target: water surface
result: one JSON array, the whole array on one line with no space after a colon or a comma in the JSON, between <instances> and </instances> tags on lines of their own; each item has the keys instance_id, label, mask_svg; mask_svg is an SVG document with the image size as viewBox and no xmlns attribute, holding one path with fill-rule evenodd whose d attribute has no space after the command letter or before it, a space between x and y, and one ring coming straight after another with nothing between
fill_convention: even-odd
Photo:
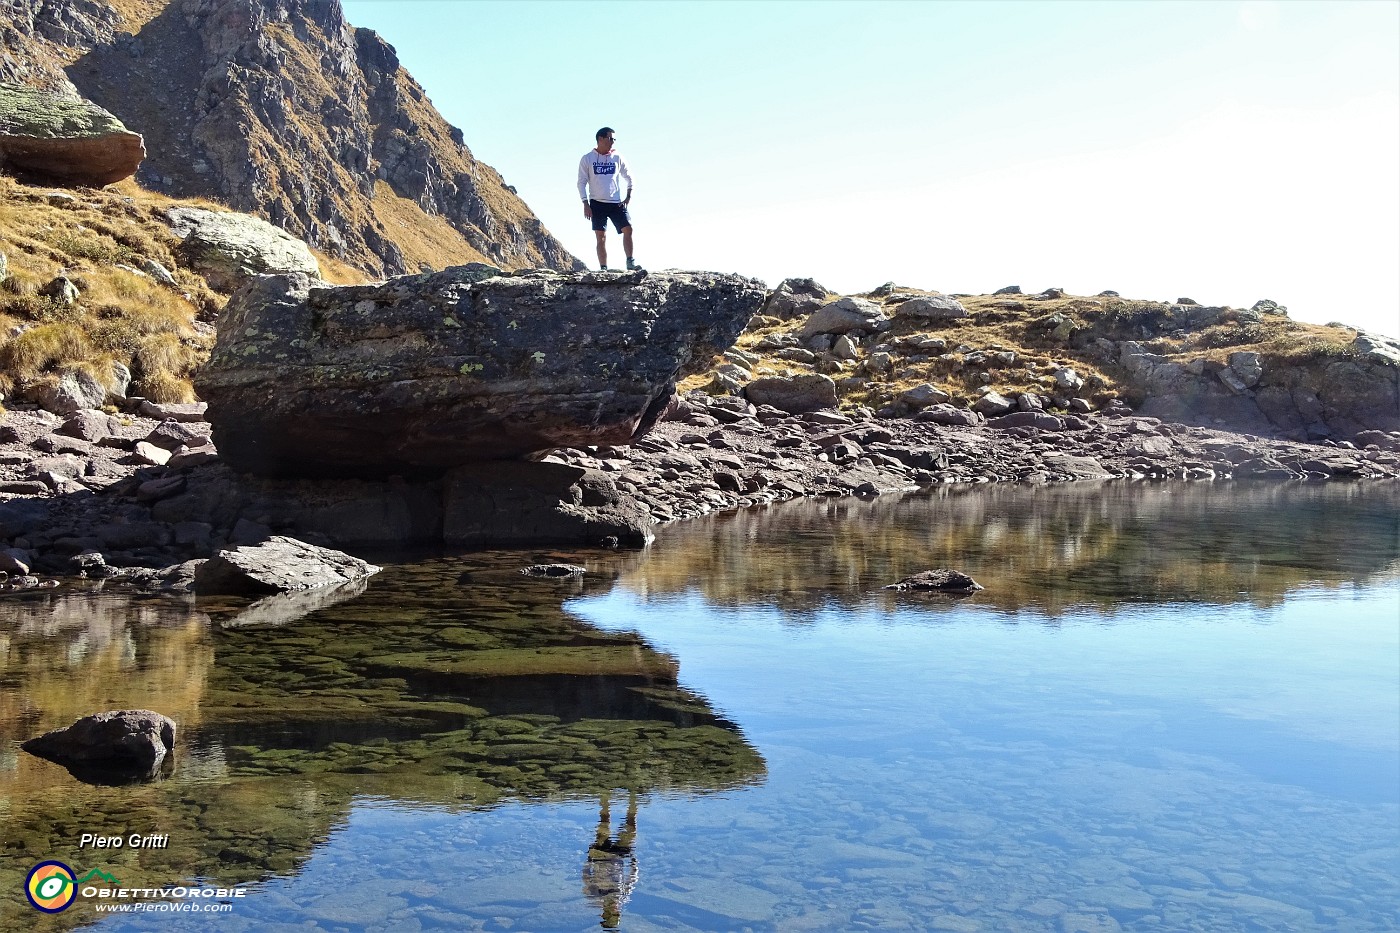
<instances>
[{"instance_id":1,"label":"water surface","mask_svg":"<svg viewBox=\"0 0 1400 933\"><path fill-rule=\"evenodd\" d=\"M648 553L548 552L431 557L393 564L361 593L279 625L276 607L134 601L102 590L0 603L0 816L0 927L144 929L745 930L1396 930L1400 889L1400 488L1395 484L1114 484L1053 487L954 487L906 497L799 502L668 527ZM91 787L17 749L17 741L94 709L155 707L182 723L176 770L165 780L132 788ZM43 918L18 893L28 867L46 857L109 871L127 885L207 881L250 886L229 915L100 916L88 901ZM972 573L987 589L967 599L886 592L881 585L941 565ZM169 849L96 854L75 846L83 827L171 834ZM544 558L587 564L584 582L526 580L516 569Z\"/></svg>"}]
</instances>

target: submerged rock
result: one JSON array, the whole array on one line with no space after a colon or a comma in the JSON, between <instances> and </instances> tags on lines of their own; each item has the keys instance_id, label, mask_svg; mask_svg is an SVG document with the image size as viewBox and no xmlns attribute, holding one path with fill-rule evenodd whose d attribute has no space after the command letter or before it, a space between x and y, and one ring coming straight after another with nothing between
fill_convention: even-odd
<instances>
[{"instance_id":1,"label":"submerged rock","mask_svg":"<svg viewBox=\"0 0 1400 933\"><path fill-rule=\"evenodd\" d=\"M297 275L261 277L235 294L222 316L211 360L196 379L221 455L237 470L276 475L381 477L396 474L434 475L471 461L534 459L557 447L629 443L649 431L672 400L676 379L703 368L732 344L766 296L761 283L738 276L698 272L562 274L540 270L510 275L479 263L432 274L399 277L377 285L334 287Z\"/></svg>"},{"instance_id":2,"label":"submerged rock","mask_svg":"<svg viewBox=\"0 0 1400 933\"><path fill-rule=\"evenodd\" d=\"M932 569L906 577L893 584L887 585L884 589L918 591L936 591L965 594L975 592L984 588L969 576L958 571L943 569Z\"/></svg>"},{"instance_id":3,"label":"submerged rock","mask_svg":"<svg viewBox=\"0 0 1400 933\"><path fill-rule=\"evenodd\" d=\"M536 564L521 569L521 573L528 576L553 578L583 576L586 572L586 568L577 565L560 563L552 563L550 564Z\"/></svg>"}]
</instances>

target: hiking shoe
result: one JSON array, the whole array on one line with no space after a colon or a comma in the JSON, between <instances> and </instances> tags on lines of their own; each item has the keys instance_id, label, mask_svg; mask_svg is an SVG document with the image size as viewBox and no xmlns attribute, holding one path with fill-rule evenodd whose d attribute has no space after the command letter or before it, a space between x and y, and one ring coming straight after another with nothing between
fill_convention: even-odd
<instances>
[{"instance_id":1,"label":"hiking shoe","mask_svg":"<svg viewBox=\"0 0 1400 933\"><path fill-rule=\"evenodd\" d=\"M627 269L630 271L643 271L639 263L638 264L634 258L629 257L627 260Z\"/></svg>"},{"instance_id":2,"label":"hiking shoe","mask_svg":"<svg viewBox=\"0 0 1400 933\"><path fill-rule=\"evenodd\" d=\"M600 271L609 271L608 267L605 265L601 265L600 267Z\"/></svg>"}]
</instances>

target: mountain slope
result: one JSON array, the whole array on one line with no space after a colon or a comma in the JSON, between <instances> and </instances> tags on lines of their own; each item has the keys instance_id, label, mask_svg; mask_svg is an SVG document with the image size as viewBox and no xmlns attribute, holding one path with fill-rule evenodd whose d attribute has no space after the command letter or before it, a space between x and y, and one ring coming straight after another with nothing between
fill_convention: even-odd
<instances>
[{"instance_id":1,"label":"mountain slope","mask_svg":"<svg viewBox=\"0 0 1400 933\"><path fill-rule=\"evenodd\" d=\"M487 261L507 269L532 267L581 268L494 169L476 159L378 34L348 25L336 0L2 0L0 26L7 50L0 57L0 79L53 88L69 84L145 136L148 155L136 177L143 187L178 197L210 197L278 224L323 251L377 277L472 261Z\"/></svg>"}]
</instances>

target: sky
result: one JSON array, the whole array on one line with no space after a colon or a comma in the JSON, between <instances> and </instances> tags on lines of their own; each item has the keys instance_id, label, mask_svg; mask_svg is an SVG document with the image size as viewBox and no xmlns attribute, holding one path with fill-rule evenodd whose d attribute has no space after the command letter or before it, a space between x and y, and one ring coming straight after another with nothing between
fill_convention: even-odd
<instances>
[{"instance_id":1,"label":"sky","mask_svg":"<svg viewBox=\"0 0 1400 933\"><path fill-rule=\"evenodd\" d=\"M739 272L775 285L786 277L809 277L842 294L866 291L887 282L950 293L986 293L1008 285L1089 295L1111 288L1125 297L1247 307L1265 297L1284 304L1296 320L1347 325L1400 337L1400 0L988 1L794 0L342 0L348 21L380 32L476 156L498 170L570 252L596 267L592 233L576 191L577 164L601 126L612 126L637 183L631 206L637 257L644 266ZM610 266L621 265L621 243L609 229Z\"/></svg>"}]
</instances>

